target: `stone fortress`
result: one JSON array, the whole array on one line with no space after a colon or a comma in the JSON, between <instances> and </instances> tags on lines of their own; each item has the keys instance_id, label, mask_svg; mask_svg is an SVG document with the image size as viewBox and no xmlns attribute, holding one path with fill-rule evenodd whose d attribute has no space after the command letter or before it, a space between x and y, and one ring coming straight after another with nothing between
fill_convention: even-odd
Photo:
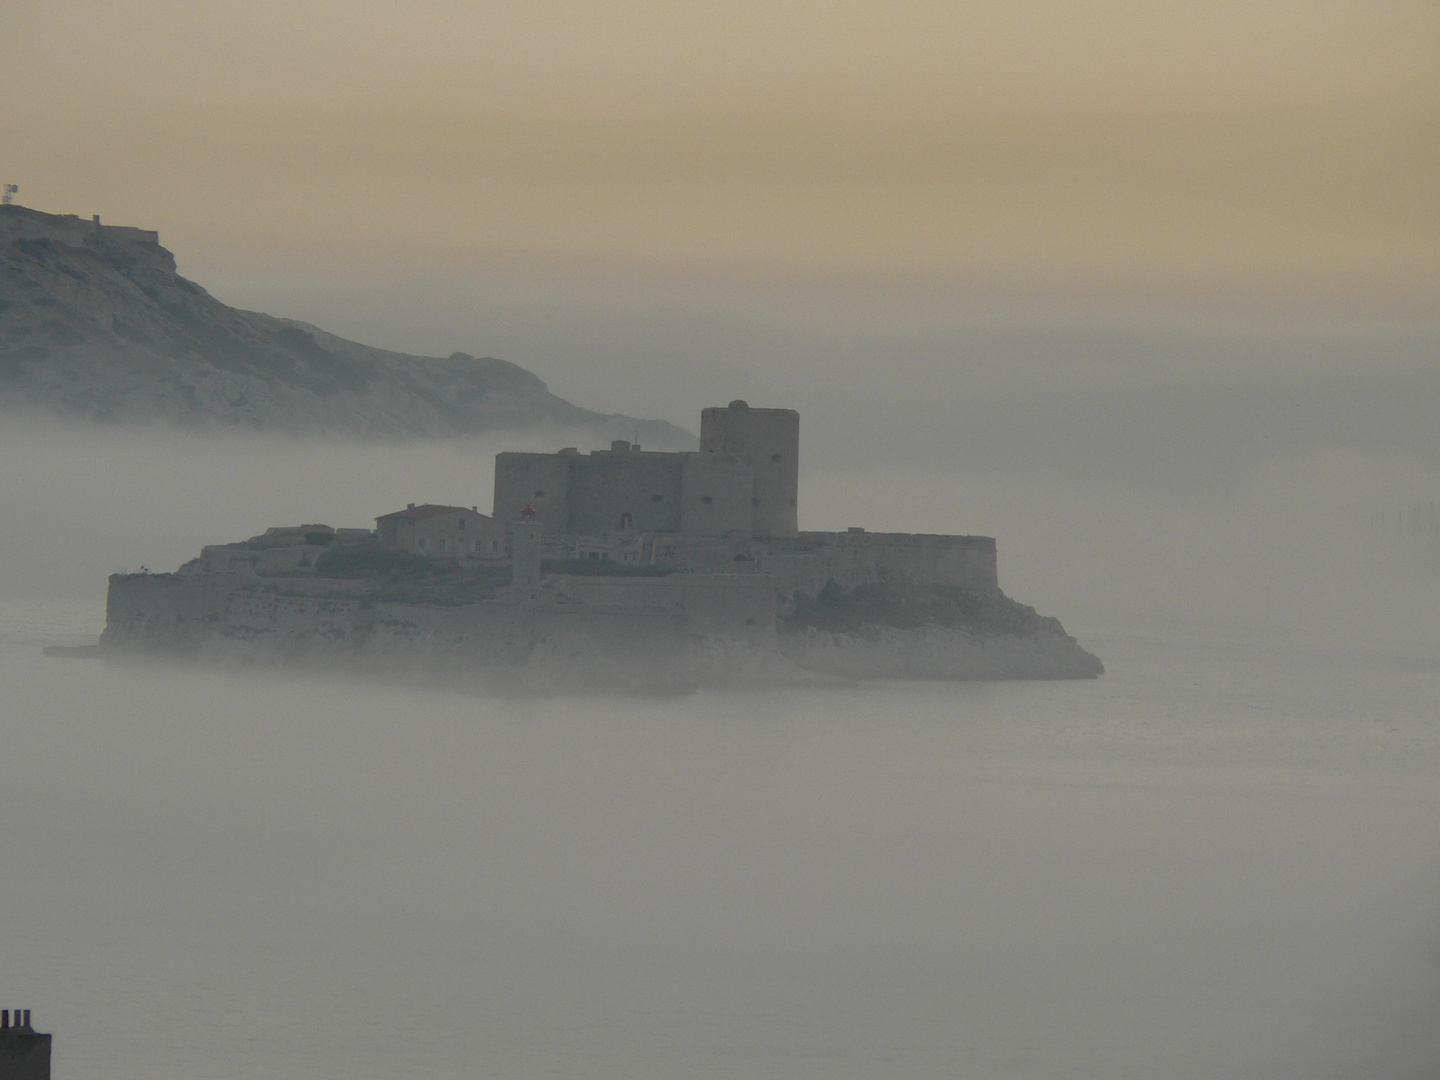
<instances>
[{"instance_id":1,"label":"stone fortress","mask_svg":"<svg viewBox=\"0 0 1440 1080\"><path fill-rule=\"evenodd\" d=\"M799 415L791 409L751 409L744 401L733 401L728 408L706 408L702 414L699 452L654 453L623 441L613 442L609 450L582 455L573 447L555 454L501 453L496 459L494 513L496 520L513 521L527 504L536 512L537 523L550 533L599 534L614 531L702 536L728 536L792 538L797 535Z\"/></svg>"},{"instance_id":2,"label":"stone fortress","mask_svg":"<svg viewBox=\"0 0 1440 1080\"><path fill-rule=\"evenodd\" d=\"M493 521L507 525L529 519L542 532L542 555L553 560L603 560L690 571L766 573L785 596L796 590L814 595L832 579L842 589L887 584L997 589L996 541L989 537L872 533L854 527L844 532L801 532L798 527L799 414L794 410L753 408L739 399L725 407L702 410L699 451L656 454L619 440L609 449L582 454L572 447L550 454L501 452L495 462Z\"/></svg>"},{"instance_id":3,"label":"stone fortress","mask_svg":"<svg viewBox=\"0 0 1440 1080\"><path fill-rule=\"evenodd\" d=\"M703 411L699 450L657 454L620 440L594 452L502 453L496 457L492 515L474 506L418 505L377 517L375 530L309 525L275 528L240 543L212 545L173 574L118 574L111 577L102 650L167 652L248 663L305 663L441 677L489 688L669 688L830 678L1090 678L1104 670L1058 624L1000 593L994 538L865 531L815 532L798 529L799 417L792 409L758 409L738 401Z\"/></svg>"},{"instance_id":4,"label":"stone fortress","mask_svg":"<svg viewBox=\"0 0 1440 1080\"><path fill-rule=\"evenodd\" d=\"M570 577L604 576L609 591L618 596L617 569L658 576L680 573L717 575L747 593L762 582L776 593L782 611L797 592L814 597L831 582L847 592L863 586L949 587L998 591L996 543L991 537L873 532L853 527L839 533L798 530L799 415L791 409L757 409L736 401L703 411L699 451L650 452L622 440L584 455L572 447L553 453L502 452L496 457L492 515L480 513L478 508L425 503L376 517L375 532L315 525L275 528L242 544L207 546L189 571L296 572L312 568L333 546L368 541L383 549L465 564L514 563L517 584L537 585L546 565ZM632 581L631 592L648 583Z\"/></svg>"}]
</instances>

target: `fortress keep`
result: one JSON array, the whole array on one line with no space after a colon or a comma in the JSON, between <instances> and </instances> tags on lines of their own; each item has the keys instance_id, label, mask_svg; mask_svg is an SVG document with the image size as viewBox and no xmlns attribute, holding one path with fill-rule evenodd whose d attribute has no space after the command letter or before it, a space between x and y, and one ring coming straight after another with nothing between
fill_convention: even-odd
<instances>
[{"instance_id":1,"label":"fortress keep","mask_svg":"<svg viewBox=\"0 0 1440 1080\"><path fill-rule=\"evenodd\" d=\"M741 400L702 411L699 451L654 454L622 440L586 455L571 447L555 453L500 453L495 462L493 522L511 529L531 510L546 559L565 563L607 561L702 573L764 573L785 598L797 591L814 596L832 580L842 589L879 585L950 586L989 590L998 589L995 540L987 537L865 532L801 532L798 528L799 414L791 409L753 408Z\"/></svg>"},{"instance_id":2,"label":"fortress keep","mask_svg":"<svg viewBox=\"0 0 1440 1080\"><path fill-rule=\"evenodd\" d=\"M588 535L630 532L706 537L791 538L797 536L799 413L786 409L753 409L738 399L725 408L706 408L702 414L699 452L655 453L624 441L614 441L609 450L582 455L573 447L551 454L506 452L496 456L493 519L513 523L527 505L535 510L539 525L548 533Z\"/></svg>"}]
</instances>

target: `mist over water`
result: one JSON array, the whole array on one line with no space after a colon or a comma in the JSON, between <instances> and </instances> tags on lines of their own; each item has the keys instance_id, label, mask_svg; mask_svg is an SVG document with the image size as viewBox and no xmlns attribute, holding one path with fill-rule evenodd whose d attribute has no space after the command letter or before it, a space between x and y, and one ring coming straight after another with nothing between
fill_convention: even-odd
<instances>
[{"instance_id":1,"label":"mist over water","mask_svg":"<svg viewBox=\"0 0 1440 1080\"><path fill-rule=\"evenodd\" d=\"M0 894L4 988L55 1036L57 1077L237 1076L776 1077L1431 1077L1440 1058L1440 726L1440 548L1433 517L1434 433L1408 411L1386 411L1417 370L1400 337L1367 392L1352 394L1340 345L1287 395L1213 343L1210 375L1144 384L1122 358L1033 386L978 349L971 401L947 373L893 393L874 371L850 383L863 409L832 388L800 401L763 381L751 402L802 407L801 527L994 534L1004 590L1063 622L1108 668L1095 683L880 684L850 690L708 693L676 700L496 699L287 673L46 659L41 645L93 641L103 623L105 575L120 569L172 570L202 547L305 521L358 527L411 501L489 506L494 452L573 444L563 433L412 444L323 442L240 433L201 435L6 421L0 428L0 522Z\"/></svg>"},{"instance_id":2,"label":"mist over water","mask_svg":"<svg viewBox=\"0 0 1440 1080\"><path fill-rule=\"evenodd\" d=\"M74 1077L325 1076L864 1077L1429 1076L1440 1057L1440 886L1433 707L1440 670L1230 640L1088 639L1109 665L1098 682L886 685L844 691L707 694L676 701L486 699L293 676L43 659L39 643L99 626L79 605L8 603L0 668L6 692L0 772L6 984L56 1035L56 1073Z\"/></svg>"}]
</instances>

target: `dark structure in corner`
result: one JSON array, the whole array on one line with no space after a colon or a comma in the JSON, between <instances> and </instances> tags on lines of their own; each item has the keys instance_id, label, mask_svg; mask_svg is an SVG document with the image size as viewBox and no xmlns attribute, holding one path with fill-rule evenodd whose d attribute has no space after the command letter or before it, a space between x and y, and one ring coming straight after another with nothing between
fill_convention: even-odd
<instances>
[{"instance_id":1,"label":"dark structure in corner","mask_svg":"<svg viewBox=\"0 0 1440 1080\"><path fill-rule=\"evenodd\" d=\"M30 1009L13 1010L14 1024L11 1024L11 1010L0 1010L0 1080L49 1080L52 1035L33 1031Z\"/></svg>"}]
</instances>

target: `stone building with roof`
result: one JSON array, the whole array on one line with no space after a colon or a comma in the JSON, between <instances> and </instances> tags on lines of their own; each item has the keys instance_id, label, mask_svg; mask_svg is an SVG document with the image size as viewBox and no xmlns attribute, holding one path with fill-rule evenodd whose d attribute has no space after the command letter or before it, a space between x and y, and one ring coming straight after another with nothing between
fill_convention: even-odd
<instances>
[{"instance_id":1,"label":"stone building with roof","mask_svg":"<svg viewBox=\"0 0 1440 1080\"><path fill-rule=\"evenodd\" d=\"M508 557L505 528L489 516L478 512L477 508L430 504L410 504L407 509L376 517L376 535L382 547L432 558L501 559Z\"/></svg>"}]
</instances>

